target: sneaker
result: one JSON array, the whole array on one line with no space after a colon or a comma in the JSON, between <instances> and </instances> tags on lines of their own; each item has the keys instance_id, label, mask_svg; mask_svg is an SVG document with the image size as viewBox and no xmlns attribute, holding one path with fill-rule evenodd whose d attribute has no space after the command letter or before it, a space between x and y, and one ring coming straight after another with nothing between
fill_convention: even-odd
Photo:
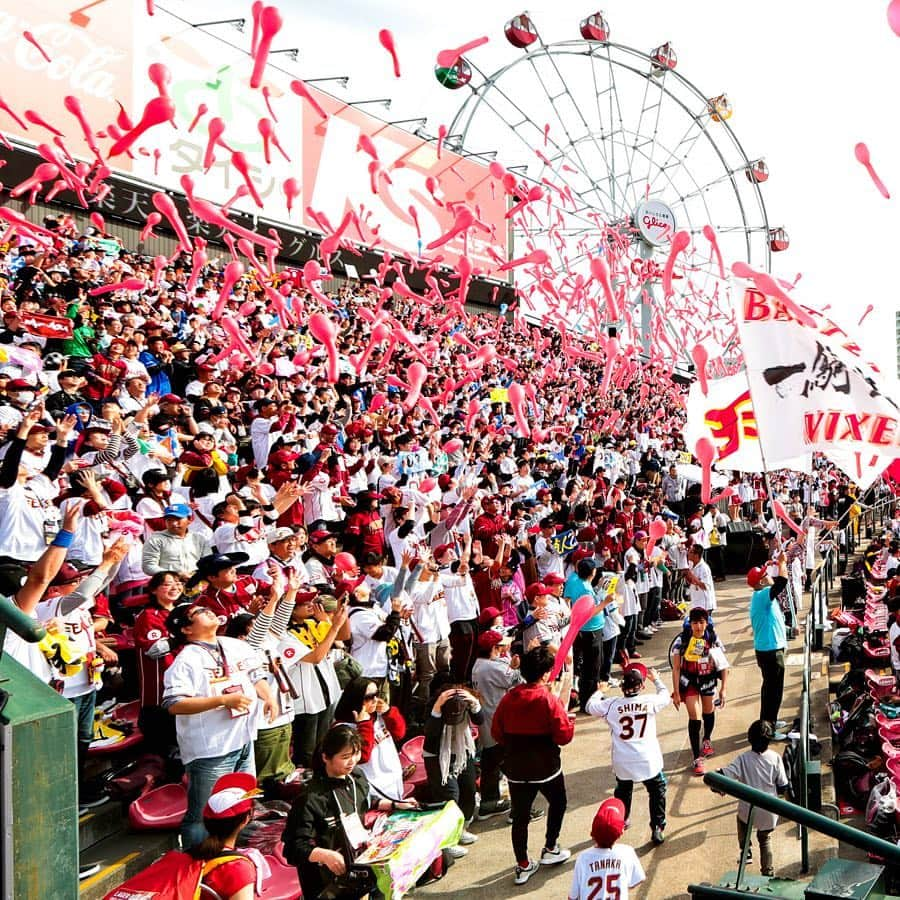
<instances>
[{"instance_id":1,"label":"sneaker","mask_svg":"<svg viewBox=\"0 0 900 900\"><path fill-rule=\"evenodd\" d=\"M542 853L540 861L540 865L555 865L563 863L571 857L571 853L570 849L560 848L558 844L553 848L545 848Z\"/></svg>"},{"instance_id":2,"label":"sneaker","mask_svg":"<svg viewBox=\"0 0 900 900\"><path fill-rule=\"evenodd\" d=\"M78 876L80 882L96 874L100 871L101 867L100 863L87 863L79 865L79 871Z\"/></svg>"},{"instance_id":3,"label":"sneaker","mask_svg":"<svg viewBox=\"0 0 900 900\"><path fill-rule=\"evenodd\" d=\"M533 822L542 818L545 816L545 810L540 808L531 809L529 822ZM510 814L507 818L507 824L510 825L512 824L512 815Z\"/></svg>"},{"instance_id":4,"label":"sneaker","mask_svg":"<svg viewBox=\"0 0 900 900\"><path fill-rule=\"evenodd\" d=\"M448 852L452 859L459 859L467 856L468 852L466 848L459 845L455 845L448 848Z\"/></svg>"},{"instance_id":5,"label":"sneaker","mask_svg":"<svg viewBox=\"0 0 900 900\"><path fill-rule=\"evenodd\" d=\"M638 637L643 639L647 639L652 638L655 632L651 629L647 627L640 629L637 633Z\"/></svg>"},{"instance_id":6,"label":"sneaker","mask_svg":"<svg viewBox=\"0 0 900 900\"><path fill-rule=\"evenodd\" d=\"M761 874L764 876L771 877L775 877L775 871L773 867L769 869L761 870Z\"/></svg>"},{"instance_id":7,"label":"sneaker","mask_svg":"<svg viewBox=\"0 0 900 900\"><path fill-rule=\"evenodd\" d=\"M642 654L639 652L635 650L635 651L630 652L629 656L633 659L638 659L642 658Z\"/></svg>"},{"instance_id":8,"label":"sneaker","mask_svg":"<svg viewBox=\"0 0 900 900\"><path fill-rule=\"evenodd\" d=\"M702 757L709 757L714 756L715 752L710 740L704 740L702 745L701 754Z\"/></svg>"},{"instance_id":9,"label":"sneaker","mask_svg":"<svg viewBox=\"0 0 900 900\"><path fill-rule=\"evenodd\" d=\"M746 864L752 863L753 857L752 848L748 848L747 852L746 852L744 860ZM740 865L740 857L738 860L738 865Z\"/></svg>"},{"instance_id":10,"label":"sneaker","mask_svg":"<svg viewBox=\"0 0 900 900\"><path fill-rule=\"evenodd\" d=\"M478 837L470 832L464 830L461 834L458 843L464 846L474 844L478 839Z\"/></svg>"},{"instance_id":11,"label":"sneaker","mask_svg":"<svg viewBox=\"0 0 900 900\"><path fill-rule=\"evenodd\" d=\"M539 868L538 862L533 860L529 860L528 865L524 867L517 865L515 869L515 874L514 885L524 885Z\"/></svg>"},{"instance_id":12,"label":"sneaker","mask_svg":"<svg viewBox=\"0 0 900 900\"><path fill-rule=\"evenodd\" d=\"M654 845L660 845L665 842L664 830L660 827L656 827L652 829L651 836L651 840Z\"/></svg>"},{"instance_id":13,"label":"sneaker","mask_svg":"<svg viewBox=\"0 0 900 900\"><path fill-rule=\"evenodd\" d=\"M781 731L786 729L789 723L784 720L778 719L773 724L775 731Z\"/></svg>"},{"instance_id":14,"label":"sneaker","mask_svg":"<svg viewBox=\"0 0 900 900\"><path fill-rule=\"evenodd\" d=\"M698 758L694 760L693 765L692 771L695 776L700 776L705 775L705 766L704 761L702 757L698 757Z\"/></svg>"},{"instance_id":15,"label":"sneaker","mask_svg":"<svg viewBox=\"0 0 900 900\"><path fill-rule=\"evenodd\" d=\"M477 821L484 821L501 814L510 812L510 802L507 800L500 800L493 803L482 804L479 810L477 817Z\"/></svg>"}]
</instances>

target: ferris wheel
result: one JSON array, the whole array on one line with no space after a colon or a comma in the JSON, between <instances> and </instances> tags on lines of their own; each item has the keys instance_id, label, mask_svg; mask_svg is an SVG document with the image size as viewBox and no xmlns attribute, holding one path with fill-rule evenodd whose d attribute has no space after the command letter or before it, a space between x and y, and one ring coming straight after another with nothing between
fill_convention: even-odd
<instances>
[{"instance_id":1,"label":"ferris wheel","mask_svg":"<svg viewBox=\"0 0 900 900\"><path fill-rule=\"evenodd\" d=\"M738 260L768 272L772 252L785 250L790 242L784 228L770 228L760 187L770 174L763 158L748 158L729 123L733 108L725 94L706 95L680 74L675 49L667 42L647 53L611 42L608 20L598 11L580 22L581 39L547 44L527 12L513 17L505 26L506 39L522 53L492 74L481 72L470 57L459 57L452 66L437 67L434 73L443 87L470 91L448 128L447 146L477 158L497 160L519 185L517 196L541 197L511 218L512 255L543 249L554 272L573 287L588 280L591 257L603 256L620 304L618 321L605 309L603 327L615 326L646 353L654 337L681 348L711 337L725 346L732 309L723 289L723 269ZM559 315L566 304L540 295L544 270L518 269L516 280L528 319L537 320L555 305ZM674 237L684 231L690 240L666 278L665 270ZM565 309L567 321L576 327L587 324L588 309L579 301ZM698 307L709 313L698 318Z\"/></svg>"}]
</instances>

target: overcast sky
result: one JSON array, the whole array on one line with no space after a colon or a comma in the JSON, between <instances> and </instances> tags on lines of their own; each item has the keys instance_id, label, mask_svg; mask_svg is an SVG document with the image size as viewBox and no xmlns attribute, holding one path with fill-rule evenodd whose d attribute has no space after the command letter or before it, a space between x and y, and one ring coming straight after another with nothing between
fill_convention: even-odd
<instances>
[{"instance_id":1,"label":"overcast sky","mask_svg":"<svg viewBox=\"0 0 900 900\"><path fill-rule=\"evenodd\" d=\"M646 51L669 39L679 53L678 71L709 96L726 92L735 109L731 124L749 157L765 156L772 174L763 188L770 224L787 226L792 243L789 251L773 256L773 271L792 280L801 272L800 299L819 307L830 304L839 321L868 342L873 356L891 375L895 374L895 315L894 259L898 246L897 199L883 200L853 153L858 140L868 144L874 166L896 198L900 193L896 84L900 42L886 24L886 2L846 5L760 0L750 4L703 0L612 0L604 5L614 41ZM414 3L409 0L282 0L279 7L288 21L275 44L300 49L298 63L280 62L302 78L349 74L350 88L334 92L345 99L394 98L389 119L428 115L428 131L450 121L465 95L441 88L431 74L437 51L486 34L491 43L472 52L471 60L488 73L520 55L502 36L505 20L524 10L489 0L455 0L449 3ZM578 22L597 7L557 0L526 7L547 43L578 38ZM250 3L233 0L162 0L158 3L195 21L249 14ZM376 39L379 28L390 28L395 37L403 75L395 80L388 56ZM876 307L859 329L856 324L869 302Z\"/></svg>"}]
</instances>

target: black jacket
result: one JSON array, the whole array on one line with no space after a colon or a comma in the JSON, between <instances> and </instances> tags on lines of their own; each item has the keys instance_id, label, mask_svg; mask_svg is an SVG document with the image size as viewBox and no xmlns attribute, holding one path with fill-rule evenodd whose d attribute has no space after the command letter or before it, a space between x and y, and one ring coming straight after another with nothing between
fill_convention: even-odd
<instances>
[{"instance_id":1,"label":"black jacket","mask_svg":"<svg viewBox=\"0 0 900 900\"><path fill-rule=\"evenodd\" d=\"M348 814L355 808L361 821L369 808L369 786L366 776L357 767L348 778L333 778L317 774L307 783L291 808L283 835L285 859L297 868L304 897L316 898L333 878L328 867L309 862L309 855L316 847L342 852L348 865L352 860L349 847L340 824L340 813Z\"/></svg>"}]
</instances>

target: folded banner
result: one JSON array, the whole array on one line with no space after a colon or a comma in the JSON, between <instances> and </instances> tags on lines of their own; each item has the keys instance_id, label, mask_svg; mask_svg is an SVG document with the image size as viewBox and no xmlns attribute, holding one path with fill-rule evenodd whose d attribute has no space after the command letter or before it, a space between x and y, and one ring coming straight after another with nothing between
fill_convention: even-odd
<instances>
[{"instance_id":1,"label":"folded banner","mask_svg":"<svg viewBox=\"0 0 900 900\"><path fill-rule=\"evenodd\" d=\"M749 287L735 292L737 320L760 442L767 461L799 456L810 451L821 451L863 489L869 486L893 459L900 456L900 408L892 397L885 394L877 368L863 358L861 347L835 323L817 310L804 306L816 322L814 326L800 323L779 299Z\"/></svg>"},{"instance_id":2,"label":"folded banner","mask_svg":"<svg viewBox=\"0 0 900 900\"><path fill-rule=\"evenodd\" d=\"M702 437L710 437L717 451L715 465L721 469L758 472L764 469L755 415L746 372L709 381L705 397L698 380L692 384L688 395L686 420L683 434L686 445L692 449ZM806 472L811 472L811 453L807 452L794 457L765 459L770 470L785 468Z\"/></svg>"}]
</instances>

